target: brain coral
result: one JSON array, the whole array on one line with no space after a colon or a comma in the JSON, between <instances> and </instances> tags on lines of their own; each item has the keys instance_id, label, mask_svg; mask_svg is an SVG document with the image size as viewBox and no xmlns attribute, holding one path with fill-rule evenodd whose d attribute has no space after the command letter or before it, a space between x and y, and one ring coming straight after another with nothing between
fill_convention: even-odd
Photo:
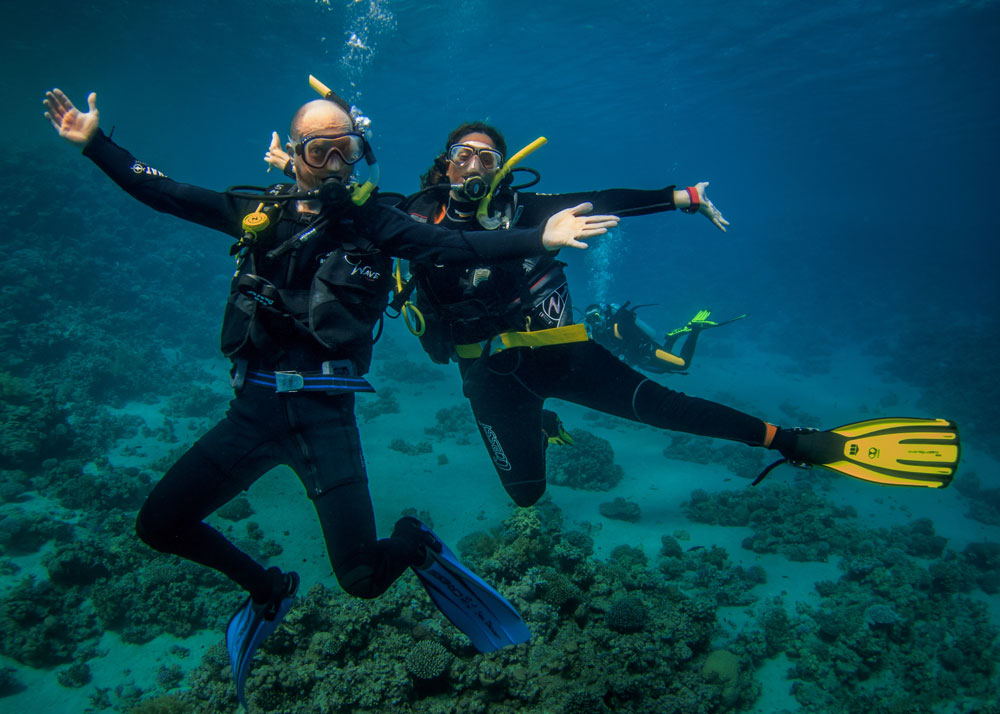
<instances>
[{"instance_id":1,"label":"brain coral","mask_svg":"<svg viewBox=\"0 0 1000 714\"><path fill-rule=\"evenodd\" d=\"M427 680L434 679L442 675L450 665L453 656L440 643L430 640L424 640L416 644L405 657L405 667L415 678Z\"/></svg>"},{"instance_id":2,"label":"brain coral","mask_svg":"<svg viewBox=\"0 0 1000 714\"><path fill-rule=\"evenodd\" d=\"M631 633L640 631L645 624L647 617L647 611L642 601L635 597L628 596L615 601L607 612L605 619L608 628L620 633Z\"/></svg>"}]
</instances>

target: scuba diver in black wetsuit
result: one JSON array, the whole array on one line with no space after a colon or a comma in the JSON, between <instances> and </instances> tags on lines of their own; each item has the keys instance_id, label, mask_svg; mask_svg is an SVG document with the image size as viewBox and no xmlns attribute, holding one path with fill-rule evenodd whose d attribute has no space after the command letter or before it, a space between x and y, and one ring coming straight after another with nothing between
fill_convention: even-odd
<instances>
[{"instance_id":1,"label":"scuba diver in black wetsuit","mask_svg":"<svg viewBox=\"0 0 1000 714\"><path fill-rule=\"evenodd\" d=\"M562 429L552 413L542 409L546 398L559 398L615 415L661 427L763 445L769 428L763 421L718 404L686 396L653 383L588 338L584 325L573 325L572 304L562 262L547 256L465 268L410 263L417 292L416 304L427 323L421 341L436 362L456 358L463 378L463 391L470 400L480 433L506 490L519 506L533 505L545 490L544 449ZM480 209L503 165L507 147L499 130L479 122L460 126L449 135L445 149L422 179L424 189L400 204L415 220L457 227L495 229L534 224L544 211L584 196L602 206L615 206L621 215L640 215L676 209L703 213L722 231L728 223L704 194L706 183L678 192L673 187L649 191L620 189L561 195L523 193L502 179L487 212Z\"/></svg>"},{"instance_id":2,"label":"scuba diver in black wetsuit","mask_svg":"<svg viewBox=\"0 0 1000 714\"><path fill-rule=\"evenodd\" d=\"M389 305L407 316L407 323L435 362L457 361L482 439L505 489L518 506L533 505L545 491L545 448L564 433L556 415L542 407L546 398L558 398L627 419L670 430L737 441L779 451L784 457L762 473L755 484L778 463L824 466L858 478L886 483L940 487L948 484L957 464L957 433L947 420L926 420L956 445L940 452L940 470L933 476L902 475L889 467L879 477L838 469L837 453L846 438L839 430L815 431L779 427L723 405L670 390L646 378L589 338L584 325L573 324L572 307L562 263L549 256L463 268L411 262L412 277L405 283L397 271L396 295ZM707 181L680 191L671 186L660 190L615 189L571 194L532 194L512 185L511 170L521 158L545 141L541 138L505 161L506 145L501 132L483 122L462 124L448 135L445 148L422 179L422 190L398 204L417 221L474 230L493 230L532 225L547 211L583 200L620 216L649 214L677 209L687 213L701 213L723 232L728 224L706 195ZM275 137L264 160L286 171L293 162L281 151ZM898 429L923 428L923 420L904 420ZM408 302L416 288L416 306Z\"/></svg>"},{"instance_id":3,"label":"scuba diver in black wetsuit","mask_svg":"<svg viewBox=\"0 0 1000 714\"><path fill-rule=\"evenodd\" d=\"M223 321L222 350L233 362L234 397L226 417L193 445L155 486L138 514L136 527L140 538L154 549L183 557L222 572L250 594L244 610L250 619L275 618L297 588L298 576L260 565L203 520L278 464L287 464L298 474L320 518L332 567L341 586L351 595L370 599L382 593L404 570L428 558L429 535L410 519L400 520L391 538L378 539L354 410L355 391L374 391L362 377L369 369L375 329L387 304L392 255L420 262L481 264L544 253L566 246L585 247L578 239L599 235L618 222L613 217L577 215L590 209L583 205L552 217L543 228L512 232L509 241L495 241L492 236L419 225L403 213L372 200L377 167L365 134L365 119L332 92L301 107L291 122L291 139L297 158L296 185L275 186L264 192L218 192L176 182L138 160L99 131L95 94L88 96L90 111L82 114L57 88L45 96L46 115L61 136L73 143L127 193L152 208L233 236L237 267ZM347 186L355 164L364 159L369 164L369 181L362 186ZM255 635L238 634L247 644Z\"/></svg>"},{"instance_id":4,"label":"scuba diver in black wetsuit","mask_svg":"<svg viewBox=\"0 0 1000 714\"><path fill-rule=\"evenodd\" d=\"M613 303L589 305L584 313L584 320L591 338L631 366L652 373L685 373L691 366L699 335L706 329L721 326L745 318L746 314L721 322L715 322L708 319L712 313L708 310L700 310L686 324L667 333L660 344L654 329L637 317L636 312L642 305L630 307L627 301L622 307ZM681 337L686 337L679 354L674 353L674 346Z\"/></svg>"}]
</instances>

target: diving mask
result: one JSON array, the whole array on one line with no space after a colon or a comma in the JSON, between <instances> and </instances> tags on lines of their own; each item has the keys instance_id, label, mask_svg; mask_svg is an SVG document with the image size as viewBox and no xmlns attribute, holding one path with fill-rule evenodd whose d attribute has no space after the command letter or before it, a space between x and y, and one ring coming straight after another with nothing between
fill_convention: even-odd
<instances>
[{"instance_id":1,"label":"diving mask","mask_svg":"<svg viewBox=\"0 0 1000 714\"><path fill-rule=\"evenodd\" d=\"M302 158L305 164L315 169L321 169L326 167L332 154L336 153L346 165L353 165L365 158L366 148L366 140L362 134L352 132L343 134L317 135L308 137L295 145L295 153Z\"/></svg>"},{"instance_id":2,"label":"diving mask","mask_svg":"<svg viewBox=\"0 0 1000 714\"><path fill-rule=\"evenodd\" d=\"M455 144L448 149L448 159L457 166L464 167L471 163L473 156L478 157L480 165L484 171L497 171L503 163L503 154L495 149L482 147L477 147L467 144Z\"/></svg>"}]
</instances>

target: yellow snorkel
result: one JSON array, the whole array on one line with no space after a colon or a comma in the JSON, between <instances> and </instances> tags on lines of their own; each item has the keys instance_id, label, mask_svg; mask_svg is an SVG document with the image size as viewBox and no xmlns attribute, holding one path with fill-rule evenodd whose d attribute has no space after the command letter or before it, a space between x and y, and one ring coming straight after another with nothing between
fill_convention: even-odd
<instances>
[{"instance_id":1,"label":"yellow snorkel","mask_svg":"<svg viewBox=\"0 0 1000 714\"><path fill-rule=\"evenodd\" d=\"M489 216L488 214L491 200L495 190L501 182L515 167L519 162L542 146L547 143L547 138L539 137L512 156L492 180L489 190L485 196L480 200L476 215L477 220L484 229L493 230L501 225L502 219L498 216Z\"/></svg>"},{"instance_id":2,"label":"yellow snorkel","mask_svg":"<svg viewBox=\"0 0 1000 714\"><path fill-rule=\"evenodd\" d=\"M310 87L324 98L329 99L334 95L334 92L317 78L313 75L309 74L309 81Z\"/></svg>"},{"instance_id":3,"label":"yellow snorkel","mask_svg":"<svg viewBox=\"0 0 1000 714\"><path fill-rule=\"evenodd\" d=\"M376 188L380 177L380 171L368 139L370 120L361 114L360 110L351 106L351 117L356 131L365 137L365 152L364 157L369 169L369 175L367 180L363 185L353 184L347 188L351 195L351 201L358 206L363 205L368 199ZM325 99L331 99L335 94L332 90L310 73L309 78L310 87Z\"/></svg>"}]
</instances>

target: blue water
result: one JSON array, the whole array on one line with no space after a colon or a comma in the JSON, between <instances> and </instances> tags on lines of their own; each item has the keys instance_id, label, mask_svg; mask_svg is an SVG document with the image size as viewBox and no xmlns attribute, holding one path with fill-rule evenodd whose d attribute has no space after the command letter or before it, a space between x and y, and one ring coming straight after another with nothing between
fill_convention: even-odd
<instances>
[{"instance_id":1,"label":"blue water","mask_svg":"<svg viewBox=\"0 0 1000 714\"><path fill-rule=\"evenodd\" d=\"M512 147L546 134L551 143L530 161L544 175L540 189L553 192L615 186L653 187L711 180L710 196L733 224L729 235L716 235L705 223L674 216L634 220L629 227L630 260L615 272L637 301L724 300L735 309L812 318L820 311L864 312L870 330L931 313L980 312L998 303L996 229L991 209L997 194L997 81L1000 11L994 2L838 2L814 9L792 2L711 4L503 3L366 2L255 2L225 13L203 3L67 6L54 16L25 4L6 12L15 36L5 43L3 86L8 108L0 125L21 144L47 146L39 161L62 157L36 111L43 87L58 83L81 103L87 91L98 90L106 126L118 125L120 141L172 175L215 186L262 179L260 154L272 128L284 131L292 108L311 95L303 79L310 71L358 102L373 119L386 189L411 191L450 127L460 120L486 117L504 130ZM361 51L346 44L353 33L370 49Z\"/></svg>"},{"instance_id":2,"label":"blue water","mask_svg":"<svg viewBox=\"0 0 1000 714\"><path fill-rule=\"evenodd\" d=\"M707 305L721 317L750 312L719 358L738 360L751 349L764 376L779 359L846 373L840 355L864 356L866 377L911 385L923 414L961 419L971 455L1000 454L1000 442L992 433L1000 382L995 356L1000 346L1000 232L996 220L1000 182L1000 3L994 1L772 2L503 2L257 0L241 4L62 2L22 4L4 9L5 40L0 49L0 129L11 153L0 167L6 217L0 217L4 251L51 244L53 266L61 243L90 240L102 266L121 265L129 274L110 287L89 274L38 269L84 305L99 293L103 308L134 300L136 286L148 280L164 295L169 267L137 259L135 249L168 237L188 259L181 273L186 299L221 307L229 268L223 239L173 223L165 236L143 233L146 217L58 138L42 117L42 93L58 85L81 107L89 91L97 91L103 127L141 159L179 180L215 188L276 180L261 160L273 129L284 134L294 108L315 96L305 81L311 72L357 104L372 118L384 190L410 193L455 124L481 118L500 126L512 150L544 134L550 142L525 162L543 174L537 190L553 193L615 187L651 188L711 181L708 194L732 225L724 235L703 218L675 213L630 219L590 254L565 255L576 305L599 299L655 304L642 317L667 330ZM202 358L211 350L221 310L191 321L168 306L165 318L202 336L172 347ZM55 175L64 183L100 186L108 204L92 200L68 210L66 194L46 191ZM56 226L50 235L19 233L23 214L51 213ZM853 405L877 396L848 375ZM977 476L996 487L1000 479L983 460ZM725 385L750 409L756 392ZM9 335L23 331L17 315L6 324Z\"/></svg>"}]
</instances>

